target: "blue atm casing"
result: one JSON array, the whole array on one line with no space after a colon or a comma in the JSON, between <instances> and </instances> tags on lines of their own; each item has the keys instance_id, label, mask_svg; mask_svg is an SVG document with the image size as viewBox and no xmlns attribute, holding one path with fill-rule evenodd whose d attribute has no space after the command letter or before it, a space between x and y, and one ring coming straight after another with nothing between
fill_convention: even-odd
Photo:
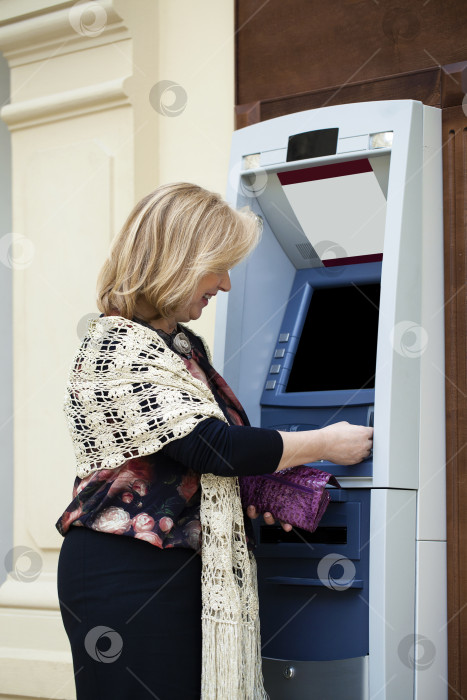
<instances>
[{"instance_id":1,"label":"blue atm casing","mask_svg":"<svg viewBox=\"0 0 467 700\"><path fill-rule=\"evenodd\" d=\"M317 530L312 534L295 530L291 537L278 526L271 527L263 524L256 527L263 652L266 657L283 658L285 649L288 657L298 661L324 661L362 657L369 654L368 618L370 490L366 489L331 490L331 502ZM261 426L286 431L313 430L341 420L356 424L371 424L374 401L374 379L376 355L376 337L360 339L372 345L367 371L369 388L355 387L315 391L288 391L301 343L307 356L311 355L310 346L320 347L329 353L329 344L339 340L323 335L322 312L331 314L330 323L335 325L332 304L324 304L324 310L312 308L313 294L332 295L335 290L352 291L365 299L345 312L358 316L367 303L374 307L374 300L365 295L365 289L379 289L382 262L363 263L297 271L278 337L261 401ZM336 475L372 476L372 458L351 467L321 461L312 465ZM342 346L334 356L352 362L352 345L359 347L358 337L341 338ZM319 368L312 365L295 368L295 372L322 375ZM370 324L370 334L377 330L378 307L372 309L377 321ZM294 386L300 388L307 385L307 378L298 376ZM328 381L333 388L339 379ZM310 629L316 630L316 634L309 634Z\"/></svg>"},{"instance_id":2,"label":"blue atm casing","mask_svg":"<svg viewBox=\"0 0 467 700\"><path fill-rule=\"evenodd\" d=\"M288 115L240 129L233 136L227 200L236 208L248 206L265 221L262 240L253 254L233 271L231 294L217 299L215 363L240 398L253 424L285 431L313 430L340 421L376 427L373 454L358 465L348 466L319 461L316 466L334 474L344 488L330 488L331 502L315 533L290 532L255 521L265 686L271 700L447 700L447 663L444 393L441 111L407 99L380 102L339 105ZM428 640L437 652L426 666L414 665L417 640Z\"/></svg>"}]
</instances>

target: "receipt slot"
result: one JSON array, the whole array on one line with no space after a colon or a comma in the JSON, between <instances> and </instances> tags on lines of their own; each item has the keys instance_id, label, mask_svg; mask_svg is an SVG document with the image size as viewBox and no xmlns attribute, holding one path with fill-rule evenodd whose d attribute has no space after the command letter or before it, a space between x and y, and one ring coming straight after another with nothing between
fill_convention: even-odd
<instances>
[{"instance_id":1,"label":"receipt slot","mask_svg":"<svg viewBox=\"0 0 467 700\"><path fill-rule=\"evenodd\" d=\"M285 431L312 430L343 420L376 428L372 457L352 467L320 462L318 466L336 475L344 489L331 489L331 503L315 534L256 523L264 683L272 700L443 700L447 695L444 353L441 140L440 110L406 100L342 105L302 112L254 125L234 133L229 174L228 199L236 207L249 206L264 220L262 241L247 261L232 271L232 291L218 300L214 359L242 401L253 424Z\"/></svg>"}]
</instances>

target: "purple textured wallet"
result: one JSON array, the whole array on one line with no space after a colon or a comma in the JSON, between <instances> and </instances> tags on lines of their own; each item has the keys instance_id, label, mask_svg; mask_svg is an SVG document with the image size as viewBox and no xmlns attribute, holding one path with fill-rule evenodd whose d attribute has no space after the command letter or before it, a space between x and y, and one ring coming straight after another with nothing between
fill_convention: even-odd
<instances>
[{"instance_id":1,"label":"purple textured wallet","mask_svg":"<svg viewBox=\"0 0 467 700\"><path fill-rule=\"evenodd\" d=\"M269 512L276 518L313 533L324 514L330 500L329 492L325 488L327 483L340 488L339 483L333 475L315 468L302 465L284 470L279 473L240 477L240 489L243 508L253 504L259 513Z\"/></svg>"}]
</instances>

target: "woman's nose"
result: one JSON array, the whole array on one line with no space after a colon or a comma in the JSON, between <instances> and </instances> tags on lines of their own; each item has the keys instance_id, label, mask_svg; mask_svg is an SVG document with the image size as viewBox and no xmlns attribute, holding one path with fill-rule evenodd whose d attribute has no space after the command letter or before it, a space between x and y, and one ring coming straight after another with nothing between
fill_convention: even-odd
<instances>
[{"instance_id":1,"label":"woman's nose","mask_svg":"<svg viewBox=\"0 0 467 700\"><path fill-rule=\"evenodd\" d=\"M222 274L220 280L219 285L219 289L225 292L227 292L231 289L231 285L230 276L228 271L226 271L226 272Z\"/></svg>"}]
</instances>

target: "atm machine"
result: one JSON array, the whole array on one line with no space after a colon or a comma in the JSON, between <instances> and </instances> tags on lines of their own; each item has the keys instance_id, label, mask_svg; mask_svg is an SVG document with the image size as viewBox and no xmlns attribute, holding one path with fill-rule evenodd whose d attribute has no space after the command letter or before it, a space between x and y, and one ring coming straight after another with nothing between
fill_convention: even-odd
<instances>
[{"instance_id":1,"label":"atm machine","mask_svg":"<svg viewBox=\"0 0 467 700\"><path fill-rule=\"evenodd\" d=\"M375 426L372 458L351 467L322 462L315 465L336 475L343 489L332 489L329 507L315 534L295 529L291 534L255 520L265 687L273 700L444 700L447 695L444 358L441 112L418 102L405 100L340 105L297 113L250 126L234 133L227 196L234 208L249 207L263 220L262 240L252 255L232 272L232 291L218 298L214 360L243 403L253 425L289 431L311 430L340 421Z\"/></svg>"}]
</instances>

